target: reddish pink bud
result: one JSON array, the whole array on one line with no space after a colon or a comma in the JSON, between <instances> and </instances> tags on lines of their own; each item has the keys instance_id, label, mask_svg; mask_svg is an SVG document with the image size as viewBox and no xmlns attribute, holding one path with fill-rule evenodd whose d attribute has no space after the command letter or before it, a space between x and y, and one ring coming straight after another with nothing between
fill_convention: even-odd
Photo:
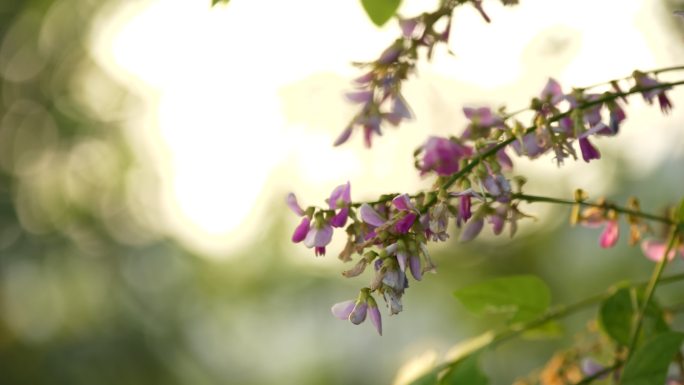
<instances>
[{"instance_id":1,"label":"reddish pink bud","mask_svg":"<svg viewBox=\"0 0 684 385\"><path fill-rule=\"evenodd\" d=\"M606 222L606 225L600 237L600 246L603 248L609 248L615 246L619 237L619 226L617 220L611 220Z\"/></svg>"}]
</instances>

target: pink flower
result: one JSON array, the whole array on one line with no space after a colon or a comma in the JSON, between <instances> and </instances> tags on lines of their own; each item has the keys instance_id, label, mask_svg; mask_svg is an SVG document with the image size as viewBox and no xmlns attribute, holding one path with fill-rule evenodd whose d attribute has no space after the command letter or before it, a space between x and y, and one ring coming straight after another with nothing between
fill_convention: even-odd
<instances>
[{"instance_id":1,"label":"pink flower","mask_svg":"<svg viewBox=\"0 0 684 385\"><path fill-rule=\"evenodd\" d=\"M653 98L657 96L660 108L663 113L669 113L672 107L672 104L664 91L671 89L671 87L661 87L663 88L658 88L642 91L642 95L645 101L649 104L653 104ZM633 74L636 82L636 87L643 88L649 88L656 87L663 84L658 81L639 71L635 71Z\"/></svg>"},{"instance_id":2,"label":"pink flower","mask_svg":"<svg viewBox=\"0 0 684 385\"><path fill-rule=\"evenodd\" d=\"M314 248L316 256L320 256L325 255L325 247L331 242L333 233L333 228L327 223L320 221L316 221L315 225L310 227L309 231L304 239L304 245L309 248Z\"/></svg>"},{"instance_id":3,"label":"pink flower","mask_svg":"<svg viewBox=\"0 0 684 385\"><path fill-rule=\"evenodd\" d=\"M310 228L310 218L306 217L304 217L301 222L297 227L294 232L292 237L292 241L293 243L297 243L303 241L308 233Z\"/></svg>"},{"instance_id":4,"label":"pink flower","mask_svg":"<svg viewBox=\"0 0 684 385\"><path fill-rule=\"evenodd\" d=\"M349 211L349 204L351 203L350 190L350 184L348 181L347 183L336 187L332 192L328 201L330 209L340 209L332 219L330 223L334 227L343 227L346 223Z\"/></svg>"},{"instance_id":5,"label":"pink flower","mask_svg":"<svg viewBox=\"0 0 684 385\"><path fill-rule=\"evenodd\" d=\"M601 235L599 239L600 246L603 248L609 248L613 247L617 243L619 236L619 226L617 220L608 220Z\"/></svg>"},{"instance_id":6,"label":"pink flower","mask_svg":"<svg viewBox=\"0 0 684 385\"><path fill-rule=\"evenodd\" d=\"M660 262L665 254L667 244L663 241L651 239L646 239L641 244L641 248L645 256L649 259L656 262ZM668 260L673 260L678 252L680 256L684 257L684 245L680 245L677 249L670 250L668 254Z\"/></svg>"},{"instance_id":7,"label":"pink flower","mask_svg":"<svg viewBox=\"0 0 684 385\"><path fill-rule=\"evenodd\" d=\"M468 107L463 107L463 113L470 122L468 126L462 135L462 138L474 139L488 136L492 127L504 127L503 121L499 116L495 115L489 107L472 108Z\"/></svg>"},{"instance_id":8,"label":"pink flower","mask_svg":"<svg viewBox=\"0 0 684 385\"><path fill-rule=\"evenodd\" d=\"M429 138L423 147L424 155L420 167L422 175L432 170L441 176L445 176L450 175L458 171L460 167L459 163L462 159L470 157L473 153L471 148L454 142L448 139L433 136Z\"/></svg>"}]
</instances>

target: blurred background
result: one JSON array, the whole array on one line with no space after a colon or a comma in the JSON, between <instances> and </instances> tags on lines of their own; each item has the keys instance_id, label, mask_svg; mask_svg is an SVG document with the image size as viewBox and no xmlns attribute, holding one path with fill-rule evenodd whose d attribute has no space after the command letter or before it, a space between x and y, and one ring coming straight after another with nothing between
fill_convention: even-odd
<instances>
[{"instance_id":1,"label":"blurred background","mask_svg":"<svg viewBox=\"0 0 684 385\"><path fill-rule=\"evenodd\" d=\"M460 107L481 105L523 107L553 76L567 88L629 75L632 70L684 64L684 21L671 15L683 3L642 0L524 0L515 9L484 1L493 22L487 26L473 8L456 10L449 49L438 50L432 63L421 63L418 77L406 84L406 96L417 118L377 140L372 150L365 150L358 136L339 149L330 146L356 109L341 97L358 72L348 63L374 59L400 32L393 22L378 30L368 20L357 2L238 0L212 8L209 0L14 0L0 3L0 384L391 384L400 366L415 357L438 359L452 345L503 321L471 317L451 296L454 289L495 276L522 273L537 274L551 286L554 303L573 302L623 279L647 279L652 265L623 239L615 249L601 250L596 230L568 227L568 208L536 205L526 209L538 219L525 223L516 239L486 235L465 246L452 240L433 249L439 270L408 290L402 315L384 318L384 336L379 338L369 325L354 326L330 316L330 304L353 297L369 278L343 279L338 272L348 268L335 259L343 240L336 238L323 259L289 240L297 219L283 204L286 193L293 190L303 205L321 205L334 187L350 180L353 200L371 199L381 192L411 192L430 184L411 171L413 149L431 135L461 132L465 124ZM529 178L528 193L570 198L575 187L622 202L631 194L640 197L643 210L659 213L680 198L684 188L681 165L684 155L684 91L670 93L675 108L669 117L635 97L629 100L628 120L618 137L596 141L604 158L591 164L569 162L559 170L549 156L533 164L516 158L517 172ZM512 342L484 356L484 367L494 384L506 383L544 364L555 350L570 344L592 314L590 310L562 322L568 333L552 340ZM407 16L435 8L437 1L405 0L400 13ZM674 303L683 286L670 285L660 292L661 303ZM683 269L680 261L667 268L672 272Z\"/></svg>"}]
</instances>

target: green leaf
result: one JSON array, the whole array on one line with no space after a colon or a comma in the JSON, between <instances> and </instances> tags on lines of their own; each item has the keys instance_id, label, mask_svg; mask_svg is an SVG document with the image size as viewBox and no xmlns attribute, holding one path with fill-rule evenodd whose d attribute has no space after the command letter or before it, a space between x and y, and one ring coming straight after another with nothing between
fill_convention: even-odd
<instances>
[{"instance_id":1,"label":"green leaf","mask_svg":"<svg viewBox=\"0 0 684 385\"><path fill-rule=\"evenodd\" d=\"M485 374L480 370L478 363L478 356L474 355L466 358L448 371L445 374L439 382L440 385L488 385L489 381Z\"/></svg>"},{"instance_id":2,"label":"green leaf","mask_svg":"<svg viewBox=\"0 0 684 385\"><path fill-rule=\"evenodd\" d=\"M228 4L230 0L212 0L212 6L214 6L220 3Z\"/></svg>"},{"instance_id":3,"label":"green leaf","mask_svg":"<svg viewBox=\"0 0 684 385\"><path fill-rule=\"evenodd\" d=\"M636 292L629 288L621 288L603 302L600 307L599 312L599 322L604 332L614 340L618 344L624 346L628 346L630 342L633 324L637 313L635 296ZM651 301L645 313L642 328L642 338L669 331L669 328L664 319L662 311L655 301ZM638 292L639 302L642 302L644 297L643 290Z\"/></svg>"},{"instance_id":4,"label":"green leaf","mask_svg":"<svg viewBox=\"0 0 684 385\"><path fill-rule=\"evenodd\" d=\"M464 287L456 291L454 295L468 310L477 315L500 313L509 314L511 323L527 321L541 315L548 307L550 303L550 291L547 285L540 279L534 276L525 275L492 279L488 281Z\"/></svg>"},{"instance_id":5,"label":"green leaf","mask_svg":"<svg viewBox=\"0 0 684 385\"><path fill-rule=\"evenodd\" d=\"M622 378L621 385L641 385L664 384L666 379L669 365L675 355L679 350L681 344L684 339L684 334L675 332L666 332L658 335L647 341L642 347L638 349L627 363L622 374Z\"/></svg>"},{"instance_id":6,"label":"green leaf","mask_svg":"<svg viewBox=\"0 0 684 385\"><path fill-rule=\"evenodd\" d=\"M395 14L400 5L401 0L361 0L362 6L373 23L377 26L382 26Z\"/></svg>"}]
</instances>

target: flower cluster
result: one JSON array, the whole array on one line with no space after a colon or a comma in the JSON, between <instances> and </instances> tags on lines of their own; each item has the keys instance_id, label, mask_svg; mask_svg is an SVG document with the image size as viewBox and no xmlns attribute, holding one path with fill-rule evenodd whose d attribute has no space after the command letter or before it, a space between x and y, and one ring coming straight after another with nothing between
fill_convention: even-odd
<instances>
[{"instance_id":1,"label":"flower cluster","mask_svg":"<svg viewBox=\"0 0 684 385\"><path fill-rule=\"evenodd\" d=\"M352 203L350 182L335 188L328 198L328 208L300 207L294 194L288 195L287 202L293 212L302 218L292 237L293 243L302 242L317 255L324 255L336 228L344 228L348 242L338 257L348 263L358 256L353 267L343 272L344 277L359 277L369 265L374 267L368 286L362 288L357 299L333 305L333 314L357 324L363 322L369 310L373 324L381 333L381 318L373 294L382 296L392 315L403 311L402 298L409 285L409 275L419 282L425 272L435 272L435 266L428 251L427 243L446 241L450 236L449 223L453 222L458 231L458 239L463 242L475 239L488 224L495 235L501 234L507 226L512 237L518 229L518 220L529 216L518 210L519 202L526 200L522 190L524 178L511 176L514 164L507 151L510 146L514 153L534 159L551 151L560 165L567 156L578 158L573 143L577 142L582 158L587 162L600 158L600 152L590 141L591 136L612 136L617 134L626 115L622 105L627 94L641 93L645 100L658 99L664 113L672 106L665 93L668 87L642 72L635 72L632 77L634 85L629 92L622 92L618 81L611 82L614 91L601 94L575 89L566 93L557 81L550 78L540 93L531 103L532 126L526 127L503 109L495 111L488 107L464 108L463 112L468 122L460 136L446 138L432 136L414 152L416 168L422 177L433 175L436 179L434 189L414 195L392 193L370 203ZM352 100L364 104L365 118L362 122L369 145L372 132L379 132L380 120L396 121L410 116L406 102L391 82L380 87L376 74L393 72L388 66L381 72L378 68L397 64L397 51L384 53L376 63L376 68L361 80L372 87L349 95ZM619 238L618 212L610 204L600 201L583 211L574 210L574 222L589 227L602 227L599 245L605 248L614 246ZM630 244L637 244L648 229L639 216L630 214L627 218L630 226ZM664 246L656 241L648 239L641 244L647 256L657 260L657 251ZM387 112L380 112L379 107L384 100L392 101L392 108ZM629 208L634 214L639 212L638 201L631 199ZM585 198L580 193L575 200L581 205ZM406 36L419 36L412 29Z\"/></svg>"},{"instance_id":2,"label":"flower cluster","mask_svg":"<svg viewBox=\"0 0 684 385\"><path fill-rule=\"evenodd\" d=\"M366 146L370 148L374 135L382 135L383 122L393 126L397 126L404 120L412 119L413 115L410 108L401 93L402 82L415 71L415 66L421 50L426 50L428 59L432 57L432 52L438 44L448 44L450 35L452 14L455 7L469 3L477 9L486 21L491 21L483 8L481 0L456 1L445 1L438 10L432 13L424 13L412 18L399 18L401 36L385 49L375 61L356 64L366 72L354 80L355 90L346 94L347 100L360 106L360 110L334 142L335 147L345 143L356 129L362 129ZM516 0L501 0L504 5L518 4ZM445 25L441 25L445 19Z\"/></svg>"}]
</instances>

